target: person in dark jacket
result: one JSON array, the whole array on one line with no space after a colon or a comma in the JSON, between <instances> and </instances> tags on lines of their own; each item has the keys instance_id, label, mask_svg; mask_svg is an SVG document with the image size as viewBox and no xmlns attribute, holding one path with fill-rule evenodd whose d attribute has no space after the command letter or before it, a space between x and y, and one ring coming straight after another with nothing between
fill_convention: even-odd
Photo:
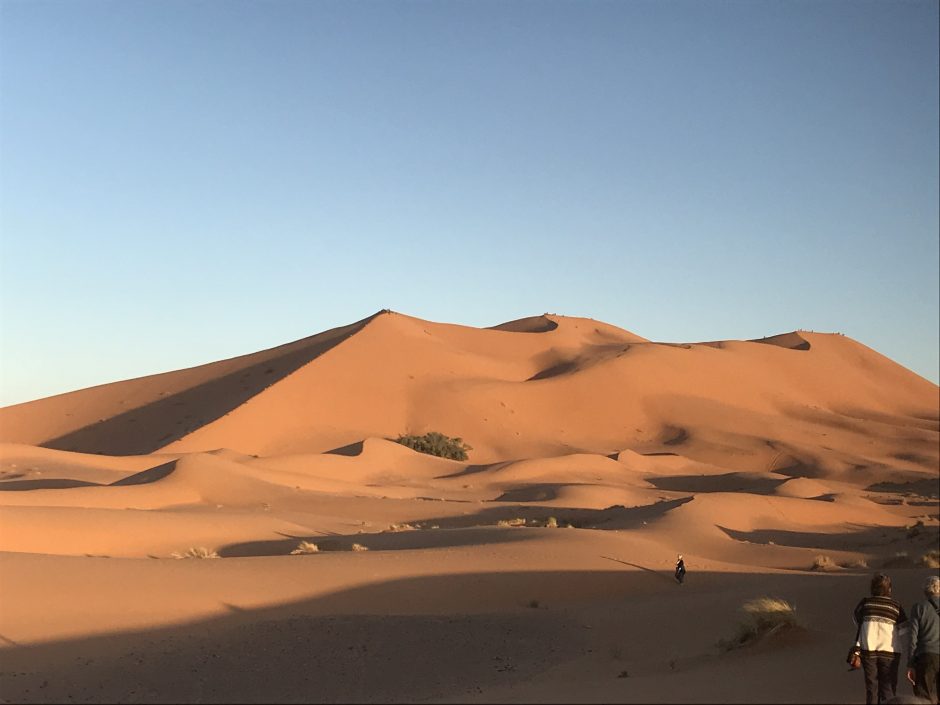
<instances>
[{"instance_id":1,"label":"person in dark jacket","mask_svg":"<svg viewBox=\"0 0 940 705\"><path fill-rule=\"evenodd\" d=\"M926 580L924 587L925 599L912 605L909 623L910 638L907 655L907 677L914 687L914 694L933 703L937 703L940 692L940 577L933 575Z\"/></svg>"},{"instance_id":2,"label":"person in dark jacket","mask_svg":"<svg viewBox=\"0 0 940 705\"><path fill-rule=\"evenodd\" d=\"M675 571L675 578L679 584L682 584L685 576L686 570L683 558L681 554L679 554L677 560Z\"/></svg>"},{"instance_id":3,"label":"person in dark jacket","mask_svg":"<svg viewBox=\"0 0 940 705\"><path fill-rule=\"evenodd\" d=\"M890 577L880 573L873 576L871 583L871 597L863 598L854 609L854 620L859 626L858 642L865 679L867 705L883 704L896 695L900 658L900 654L907 628L907 616L902 606L891 597L892 587Z\"/></svg>"}]
</instances>

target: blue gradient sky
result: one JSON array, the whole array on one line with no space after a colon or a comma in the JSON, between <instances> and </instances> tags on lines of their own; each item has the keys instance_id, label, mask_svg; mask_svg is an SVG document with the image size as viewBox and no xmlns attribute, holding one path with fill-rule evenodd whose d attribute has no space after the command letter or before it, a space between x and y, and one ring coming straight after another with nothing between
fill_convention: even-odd
<instances>
[{"instance_id":1,"label":"blue gradient sky","mask_svg":"<svg viewBox=\"0 0 940 705\"><path fill-rule=\"evenodd\" d=\"M427 319L481 326L546 311L597 318L656 340L685 341L757 337L800 328L844 332L936 382L938 372L938 188L938 2L488 1L122 2L3 0L0 6L0 229L0 405L105 382L189 366L270 347L362 318L384 307Z\"/></svg>"}]
</instances>

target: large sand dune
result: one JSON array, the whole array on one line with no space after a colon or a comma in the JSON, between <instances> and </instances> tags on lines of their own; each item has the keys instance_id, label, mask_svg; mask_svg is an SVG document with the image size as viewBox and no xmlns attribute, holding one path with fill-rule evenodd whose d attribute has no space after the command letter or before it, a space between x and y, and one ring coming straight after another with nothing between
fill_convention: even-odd
<instances>
[{"instance_id":1,"label":"large sand dune","mask_svg":"<svg viewBox=\"0 0 940 705\"><path fill-rule=\"evenodd\" d=\"M598 321L545 314L483 329L429 322L384 310L359 322L265 351L184 370L108 384L0 409L0 700L7 702L515 701L586 702L852 702L864 697L860 674L846 674L840 660L854 633L850 614L873 569L888 569L903 603L912 602L929 567L920 558L937 547L940 468L940 388L843 335L796 331L758 340L660 344ZM729 652L717 646L735 633L742 602L766 594L795 603L801 626ZM415 453L393 439L434 430L460 437L473 448L465 462ZM686 585L675 584L670 572L679 551L690 569ZM202 546L218 559L174 559ZM291 554L303 541L318 545L318 553ZM828 570L810 570L818 556L829 557Z\"/></svg>"}]
</instances>

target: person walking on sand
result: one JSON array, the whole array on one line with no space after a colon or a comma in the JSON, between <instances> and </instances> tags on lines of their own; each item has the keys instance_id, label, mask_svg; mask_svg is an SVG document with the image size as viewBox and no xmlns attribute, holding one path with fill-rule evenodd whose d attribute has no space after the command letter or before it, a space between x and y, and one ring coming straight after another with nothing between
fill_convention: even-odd
<instances>
[{"instance_id":1,"label":"person walking on sand","mask_svg":"<svg viewBox=\"0 0 940 705\"><path fill-rule=\"evenodd\" d=\"M907 654L907 678L913 686L915 695L928 700L932 703L937 703L940 692L940 577L931 574L924 583L925 599L912 605L909 623L910 638Z\"/></svg>"},{"instance_id":2,"label":"person walking on sand","mask_svg":"<svg viewBox=\"0 0 940 705\"><path fill-rule=\"evenodd\" d=\"M861 599L854 611L854 621L859 627L858 643L865 680L867 705L883 704L896 695L901 647L907 631L907 616L902 606L892 598L892 586L890 578L884 574L878 573L873 576L870 587L871 596Z\"/></svg>"},{"instance_id":3,"label":"person walking on sand","mask_svg":"<svg viewBox=\"0 0 940 705\"><path fill-rule=\"evenodd\" d=\"M680 585L683 583L686 570L683 558L681 554L678 554L676 566L675 571L675 578Z\"/></svg>"}]
</instances>

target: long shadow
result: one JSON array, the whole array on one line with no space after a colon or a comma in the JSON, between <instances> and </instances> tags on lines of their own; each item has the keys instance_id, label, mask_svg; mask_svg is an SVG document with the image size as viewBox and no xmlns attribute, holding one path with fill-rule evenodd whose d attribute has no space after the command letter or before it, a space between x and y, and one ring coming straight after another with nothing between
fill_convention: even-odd
<instances>
[{"instance_id":1,"label":"long shadow","mask_svg":"<svg viewBox=\"0 0 940 705\"><path fill-rule=\"evenodd\" d=\"M108 486L128 486L144 484L148 484L163 479L171 474L175 468L178 461L174 460L154 467L150 468L113 482Z\"/></svg>"},{"instance_id":2,"label":"long shadow","mask_svg":"<svg viewBox=\"0 0 940 705\"><path fill-rule=\"evenodd\" d=\"M733 472L719 475L694 475L649 477L645 480L658 489L673 491L699 493L722 492L746 492L752 494L770 494L790 478L778 478L755 477L749 473Z\"/></svg>"},{"instance_id":3,"label":"long shadow","mask_svg":"<svg viewBox=\"0 0 940 705\"><path fill-rule=\"evenodd\" d=\"M63 478L59 479L51 478L49 479L19 480L4 481L0 483L0 491L24 491L42 489L66 489L90 486L100 486L102 484L88 481Z\"/></svg>"},{"instance_id":4,"label":"long shadow","mask_svg":"<svg viewBox=\"0 0 940 705\"><path fill-rule=\"evenodd\" d=\"M448 528L478 527L496 524L500 521L521 518L531 522L543 522L553 516L559 525L569 524L576 528L607 530L617 530L637 528L662 516L669 511L695 499L691 496L670 500L664 500L648 505L627 508L621 505L613 505L604 509L590 509L535 505L531 506L512 505L488 507L472 514L424 519L423 523Z\"/></svg>"},{"instance_id":5,"label":"long shadow","mask_svg":"<svg viewBox=\"0 0 940 705\"><path fill-rule=\"evenodd\" d=\"M376 316L372 316L349 326L334 329L286 346L282 355L267 358L214 379L89 425L42 443L42 447L70 451L111 455L138 455L151 453L220 418L259 393L338 345L360 330Z\"/></svg>"},{"instance_id":6,"label":"long shadow","mask_svg":"<svg viewBox=\"0 0 940 705\"><path fill-rule=\"evenodd\" d=\"M543 502L553 500L557 498L561 489L568 487L585 485L588 483L535 483L516 488L506 490L492 501L499 502Z\"/></svg>"},{"instance_id":7,"label":"long shadow","mask_svg":"<svg viewBox=\"0 0 940 705\"><path fill-rule=\"evenodd\" d=\"M438 476L433 479L449 479L471 475L490 470L499 469L508 465L515 461L511 460L507 460L484 464L471 464L456 472Z\"/></svg>"},{"instance_id":8,"label":"long shadow","mask_svg":"<svg viewBox=\"0 0 940 705\"><path fill-rule=\"evenodd\" d=\"M940 482L935 478L926 478L913 480L906 482L881 482L870 485L864 489L874 492L894 493L903 494L909 496L916 496L937 499L940 495Z\"/></svg>"},{"instance_id":9,"label":"long shadow","mask_svg":"<svg viewBox=\"0 0 940 705\"><path fill-rule=\"evenodd\" d=\"M535 538L531 532L521 531L496 531L491 528L468 528L464 529L418 529L406 531L353 534L307 535L292 536L285 539L241 542L224 546L217 551L222 558L282 555L289 555L297 546L300 541L315 543L321 552L340 551L351 551L353 544L358 544L371 551L394 551L479 545L523 541Z\"/></svg>"},{"instance_id":10,"label":"long shadow","mask_svg":"<svg viewBox=\"0 0 940 705\"><path fill-rule=\"evenodd\" d=\"M667 574L641 565L607 556L600 556L602 558L640 569L641 570L647 572L678 586L674 578L671 577L671 574Z\"/></svg>"},{"instance_id":11,"label":"long shadow","mask_svg":"<svg viewBox=\"0 0 940 705\"><path fill-rule=\"evenodd\" d=\"M666 590L643 575L649 568L636 571L526 571L409 577L373 583L272 607L251 609L224 602L225 614L191 623L20 646L6 634L0 688L4 701L20 703L92 702L187 703L415 702L451 699L525 682L591 651L591 635L566 606L597 606L627 622L644 622L644 600L653 599L679 611L705 605L727 611L729 636L740 604L721 599L721 595L766 590L766 575L697 572L695 583L683 591ZM824 589L853 596L866 594L868 575L802 575L775 575L775 593L803 604ZM896 583L913 594L923 579L919 573ZM302 556L284 560L317 561L319 556ZM202 566L211 572L214 561Z\"/></svg>"},{"instance_id":12,"label":"long shadow","mask_svg":"<svg viewBox=\"0 0 940 705\"><path fill-rule=\"evenodd\" d=\"M479 685L502 685L527 680L571 657L571 652L583 653L584 631L551 604L566 597L575 583L587 599L608 598L631 591L632 577L616 572L551 572L481 573L407 578L375 583L277 607L251 610L228 604L226 614L187 625L128 632L5 649L0 683L4 701L21 703L84 702L205 703L414 702L476 692ZM315 561L322 558L314 554L284 560ZM492 609L480 615L481 598ZM550 608L530 609L533 599ZM426 611L429 599L436 605L431 614Z\"/></svg>"},{"instance_id":13,"label":"long shadow","mask_svg":"<svg viewBox=\"0 0 940 705\"><path fill-rule=\"evenodd\" d=\"M856 530L843 533L803 532L771 529L747 531L739 531L717 525L720 530L734 540L766 545L771 544L782 546L831 550L864 550L877 553L895 552L900 548L908 548L912 538L933 535L940 538L940 532L936 526L919 527L916 534L908 535L909 530L904 527L888 527L862 526Z\"/></svg>"}]
</instances>

